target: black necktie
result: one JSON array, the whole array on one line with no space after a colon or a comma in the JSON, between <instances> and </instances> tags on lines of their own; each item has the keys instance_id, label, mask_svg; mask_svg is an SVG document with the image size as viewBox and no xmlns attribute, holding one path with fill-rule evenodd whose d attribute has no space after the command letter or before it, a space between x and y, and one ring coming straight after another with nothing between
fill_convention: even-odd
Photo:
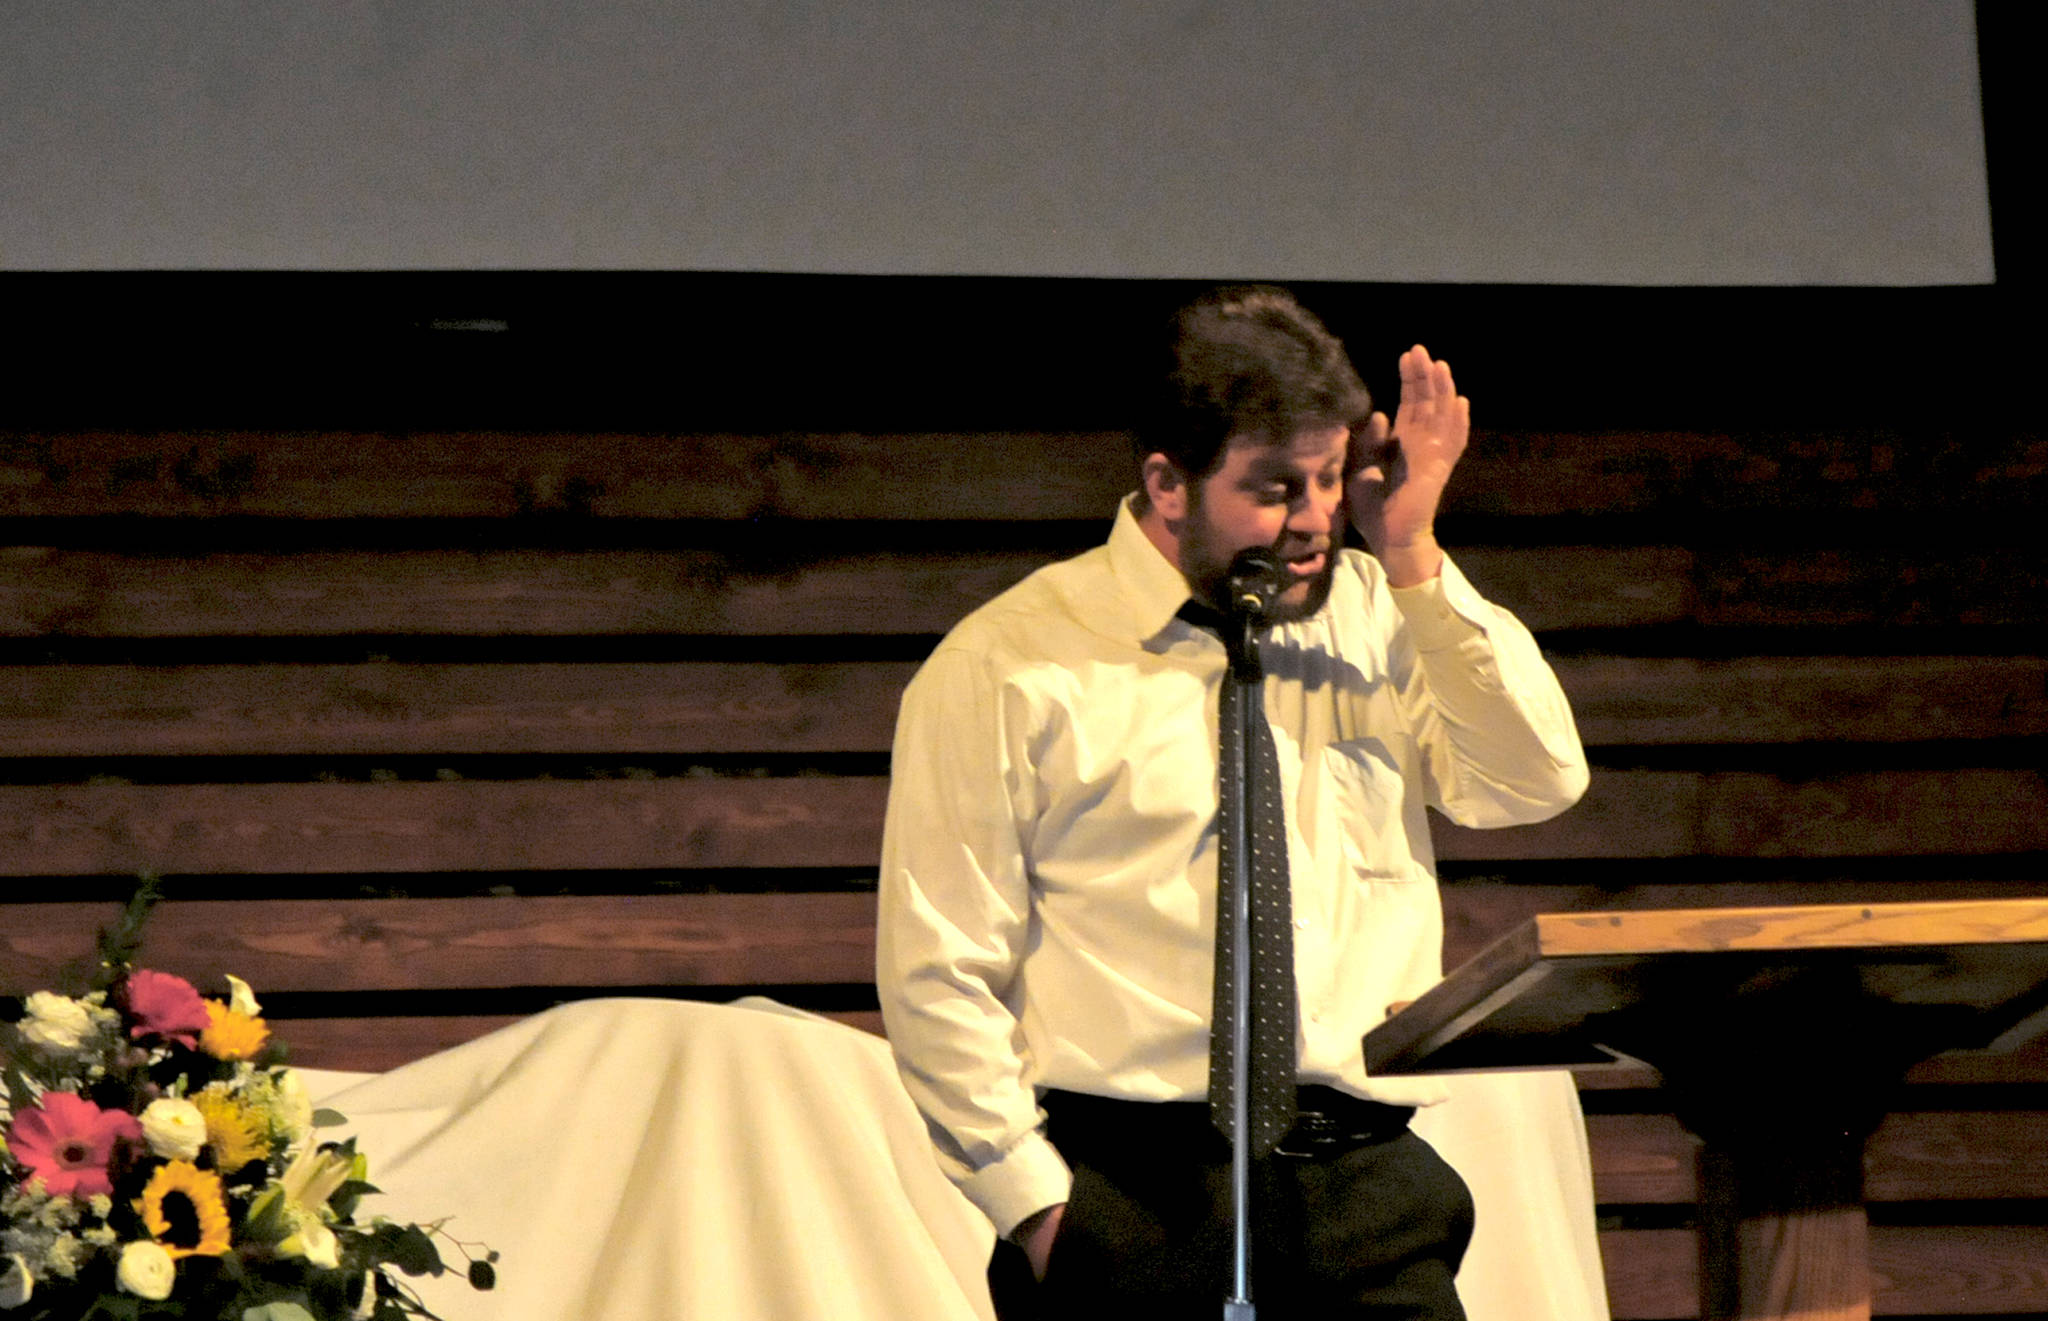
<instances>
[{"instance_id":1,"label":"black necktie","mask_svg":"<svg viewBox=\"0 0 2048 1321\"><path fill-rule=\"evenodd\" d=\"M1209 1080L1211 1119L1227 1135L1232 1131L1232 1067L1235 967L1231 920L1236 904L1232 822L1240 806L1230 750L1250 723L1245 767L1251 783L1250 816L1244 834L1250 853L1250 1059L1248 1063L1250 1154L1267 1153L1290 1128L1296 1115L1296 1008L1286 831L1276 750L1257 683L1243 684L1226 672L1219 701L1220 776L1217 921ZM1218 634L1233 624L1211 608L1192 602L1181 611L1182 619Z\"/></svg>"}]
</instances>

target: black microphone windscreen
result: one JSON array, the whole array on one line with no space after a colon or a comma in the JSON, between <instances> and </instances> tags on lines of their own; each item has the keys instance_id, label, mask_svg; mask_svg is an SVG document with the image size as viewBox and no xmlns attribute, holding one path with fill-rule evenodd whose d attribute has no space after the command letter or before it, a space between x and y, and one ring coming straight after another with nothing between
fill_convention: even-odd
<instances>
[{"instance_id":1,"label":"black microphone windscreen","mask_svg":"<svg viewBox=\"0 0 2048 1321\"><path fill-rule=\"evenodd\" d=\"M1262 618L1282 588L1282 564L1276 553L1268 546L1252 546L1238 552L1231 562L1227 578L1229 602L1233 612Z\"/></svg>"}]
</instances>

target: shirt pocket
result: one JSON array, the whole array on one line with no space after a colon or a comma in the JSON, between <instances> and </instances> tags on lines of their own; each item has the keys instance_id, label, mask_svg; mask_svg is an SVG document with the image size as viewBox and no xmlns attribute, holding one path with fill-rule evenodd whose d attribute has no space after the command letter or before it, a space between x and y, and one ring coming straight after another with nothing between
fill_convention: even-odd
<instances>
[{"instance_id":1,"label":"shirt pocket","mask_svg":"<svg viewBox=\"0 0 2048 1321\"><path fill-rule=\"evenodd\" d=\"M1353 876L1377 882L1414 882L1420 875L1409 850L1404 821L1405 781L1391 751L1382 739L1368 737L1330 742L1322 755L1329 789L1327 805L1340 840L1344 866Z\"/></svg>"}]
</instances>

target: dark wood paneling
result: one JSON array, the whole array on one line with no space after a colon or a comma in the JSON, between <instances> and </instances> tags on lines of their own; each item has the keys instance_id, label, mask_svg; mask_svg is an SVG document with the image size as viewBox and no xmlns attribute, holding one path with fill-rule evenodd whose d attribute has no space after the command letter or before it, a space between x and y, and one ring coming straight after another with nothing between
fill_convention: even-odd
<instances>
[{"instance_id":1,"label":"dark wood paneling","mask_svg":"<svg viewBox=\"0 0 2048 1321\"><path fill-rule=\"evenodd\" d=\"M2023 1199L2037 1198L2048 1185L2048 1113L2037 1111L1994 1111L1986 1112L1905 1112L1889 1115L1870 1140L1866 1154L1866 1196L1870 1202ZM1669 1115L1592 1114L1587 1119L1597 1199L1603 1203L1690 1203L1696 1199L1696 1141Z\"/></svg>"},{"instance_id":2,"label":"dark wood paneling","mask_svg":"<svg viewBox=\"0 0 2048 1321\"><path fill-rule=\"evenodd\" d=\"M1882 771L1790 778L1755 772L1596 771L1586 796L1575 807L1545 824L1474 831L1433 820L1440 857L1463 860L1503 860L1541 858L1790 858L1997 854L2048 849L2048 785L2039 771L1992 769Z\"/></svg>"},{"instance_id":3,"label":"dark wood paneling","mask_svg":"<svg viewBox=\"0 0 2048 1321\"><path fill-rule=\"evenodd\" d=\"M211 986L231 972L265 992L422 990L471 988L868 983L873 979L874 898L867 894L557 896L424 899L170 901L154 912L140 962ZM0 907L0 992L20 995L41 986L94 947L95 932L119 912L115 904L29 904Z\"/></svg>"},{"instance_id":4,"label":"dark wood paneling","mask_svg":"<svg viewBox=\"0 0 2048 1321\"><path fill-rule=\"evenodd\" d=\"M1056 555L1031 551L811 552L769 565L762 557L690 550L312 550L291 554L235 552L153 557L95 550L16 546L0 552L0 637L327 636L372 633L474 635L796 634L935 634ZM1457 548L1455 558L1481 590L1537 630L1628 628L1690 622L1717 627L2039 625L2048 584L2048 557L2036 551L1959 552L1909 561L1882 554L1825 550L1701 558L1678 547Z\"/></svg>"},{"instance_id":5,"label":"dark wood paneling","mask_svg":"<svg viewBox=\"0 0 2048 1321\"><path fill-rule=\"evenodd\" d=\"M1552 662L1570 698L1582 738L1589 746L1825 742L1884 742L2018 738L2048 735L2048 660L2037 657L1953 656L1668 658L1560 657Z\"/></svg>"},{"instance_id":6,"label":"dark wood paneling","mask_svg":"<svg viewBox=\"0 0 2048 1321\"><path fill-rule=\"evenodd\" d=\"M915 664L879 662L862 664L739 664L223 665L165 668L61 665L0 669L0 745L15 755L65 756L292 755L466 753L678 754L683 753L887 751L898 700Z\"/></svg>"},{"instance_id":7,"label":"dark wood paneling","mask_svg":"<svg viewBox=\"0 0 2048 1321\"><path fill-rule=\"evenodd\" d=\"M20 547L0 553L0 636L227 637L429 634L462 636L715 634L755 635L939 633L974 607L1045 562L1048 556L1021 552L808 554L774 566L752 557L705 551L394 550L144 556L102 551Z\"/></svg>"},{"instance_id":8,"label":"dark wood paneling","mask_svg":"<svg viewBox=\"0 0 2048 1321\"><path fill-rule=\"evenodd\" d=\"M2024 1226L1974 1226L1965 1231L1936 1227L1872 1227L1870 1239L1874 1315L1904 1316L2026 1314L2048 1310L2048 1227ZM1660 1321L1698 1316L1698 1250L1694 1233L1683 1230L1610 1230L1599 1235L1615 1321Z\"/></svg>"},{"instance_id":9,"label":"dark wood paneling","mask_svg":"<svg viewBox=\"0 0 2048 1321\"><path fill-rule=\"evenodd\" d=\"M863 867L878 858L887 781L875 776L705 777L642 780L333 784L0 786L0 874L301 873L730 867ZM1454 860L1868 857L1883 855L1991 855L2048 849L2048 789L2040 772L1995 769L1856 773L1794 781L1764 774L1636 771L1599 772L1579 806L1543 825L1472 831L1435 822L1438 856Z\"/></svg>"},{"instance_id":10,"label":"dark wood paneling","mask_svg":"<svg viewBox=\"0 0 2048 1321\"><path fill-rule=\"evenodd\" d=\"M1714 626L1769 627L1796 626L2040 626L2048 617L2048 562L2032 539L2014 547L1972 541L1967 545L1909 549L1896 545L1818 548L1792 555L1769 551L1701 553L1697 574L1699 622Z\"/></svg>"},{"instance_id":11,"label":"dark wood paneling","mask_svg":"<svg viewBox=\"0 0 2048 1321\"><path fill-rule=\"evenodd\" d=\"M1106 519L1135 478L1128 434L1113 432L662 434L486 433L177 432L0 433L0 517L217 516L504 519L544 512L633 519L750 520L755 518L1025 520Z\"/></svg>"},{"instance_id":12,"label":"dark wood paneling","mask_svg":"<svg viewBox=\"0 0 2048 1321\"><path fill-rule=\"evenodd\" d=\"M0 433L0 517L197 516L500 518L560 509L605 518L1061 519L1101 517L1134 479L1128 434L1114 431L716 434L245 431ZM1722 507L1787 514L1878 508L1904 513L2021 512L2048 499L2048 442L2033 432L1855 430L1745 433L1650 430L1497 433L1480 428L1462 461L1449 498L1455 510L1522 518L1614 513L1692 517Z\"/></svg>"},{"instance_id":13,"label":"dark wood paneling","mask_svg":"<svg viewBox=\"0 0 2048 1321\"><path fill-rule=\"evenodd\" d=\"M934 635L1056 555L1025 551L824 551L780 544L781 559L695 550L311 550L294 553L218 552L187 557L25 546L0 549L0 637L325 637L365 634L510 635ZM1548 547L1513 551L1474 547L1457 557L1474 582L1536 629L1645 626L1689 619L1691 555L1671 548Z\"/></svg>"},{"instance_id":14,"label":"dark wood paneling","mask_svg":"<svg viewBox=\"0 0 2048 1321\"><path fill-rule=\"evenodd\" d=\"M878 854L886 782L873 777L695 778L652 781L563 781L46 787L0 787L0 875L181 873L285 875L311 873L608 869L873 866Z\"/></svg>"},{"instance_id":15,"label":"dark wood paneling","mask_svg":"<svg viewBox=\"0 0 2048 1321\"><path fill-rule=\"evenodd\" d=\"M2036 432L1815 430L1798 431L1712 432L1652 430L1478 433L1460 463L1449 497L1454 509L1498 515L1545 517L1600 512L1693 517L1722 510L1778 516L1880 509L1905 513L2022 513L2048 498L2048 444Z\"/></svg>"},{"instance_id":16,"label":"dark wood paneling","mask_svg":"<svg viewBox=\"0 0 2048 1321\"><path fill-rule=\"evenodd\" d=\"M49 665L0 669L0 748L24 756L303 755L401 753L586 753L887 752L898 702L912 662L821 664L489 664L221 665L167 667ZM1554 663L1588 745L1713 745L1831 740L1897 743L2031 737L2048 734L2048 661L2040 657L1770 657L1713 662L1686 658L1564 657Z\"/></svg>"}]
</instances>

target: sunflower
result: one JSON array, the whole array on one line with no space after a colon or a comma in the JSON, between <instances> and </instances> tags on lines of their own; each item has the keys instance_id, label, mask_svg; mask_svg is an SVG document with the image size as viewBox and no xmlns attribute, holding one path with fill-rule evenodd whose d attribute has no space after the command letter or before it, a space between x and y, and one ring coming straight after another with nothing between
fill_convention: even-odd
<instances>
[{"instance_id":1,"label":"sunflower","mask_svg":"<svg viewBox=\"0 0 2048 1321\"><path fill-rule=\"evenodd\" d=\"M263 1048L269 1037L269 1029L260 1017L234 1009L218 1001L208 1000L204 1002L209 1024L199 1035L200 1049L219 1060L238 1060L250 1058Z\"/></svg>"},{"instance_id":2,"label":"sunflower","mask_svg":"<svg viewBox=\"0 0 2048 1321\"><path fill-rule=\"evenodd\" d=\"M267 1123L255 1111L229 1092L210 1088L188 1098L204 1117L208 1144L214 1150L217 1168L226 1174L238 1171L251 1162L266 1158L271 1150Z\"/></svg>"},{"instance_id":3,"label":"sunflower","mask_svg":"<svg viewBox=\"0 0 2048 1321\"><path fill-rule=\"evenodd\" d=\"M134 1205L150 1233L174 1260L193 1255L220 1256L230 1247L230 1224L219 1175L182 1160L172 1160L157 1168Z\"/></svg>"}]
</instances>

